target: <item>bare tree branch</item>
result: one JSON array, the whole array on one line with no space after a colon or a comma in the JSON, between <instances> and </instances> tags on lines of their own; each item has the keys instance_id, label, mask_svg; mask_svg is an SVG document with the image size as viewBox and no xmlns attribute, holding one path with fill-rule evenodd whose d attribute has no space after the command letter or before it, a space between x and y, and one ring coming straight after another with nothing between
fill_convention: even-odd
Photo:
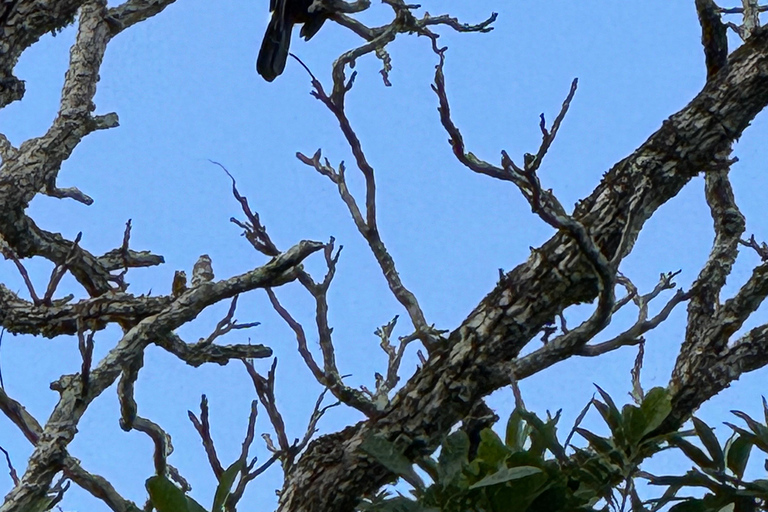
<instances>
[{"instance_id":1,"label":"bare tree branch","mask_svg":"<svg viewBox=\"0 0 768 512\"><path fill-rule=\"evenodd\" d=\"M94 496L107 504L115 512L137 512L140 510L133 503L123 498L106 479L98 475L91 474L82 468L77 460L68 455L64 459L62 470L67 477ZM29 414L21 404L7 395L4 391L0 388L0 409L7 417L13 421L31 443L35 445L44 431L35 418Z\"/></svg>"},{"instance_id":2,"label":"bare tree branch","mask_svg":"<svg viewBox=\"0 0 768 512\"><path fill-rule=\"evenodd\" d=\"M271 258L267 264L238 276L215 281L210 257L202 255L193 268L190 287L184 271L176 272L170 295L155 297L128 294L127 270L163 263L162 256L130 250L131 221L127 222L121 246L99 257L82 247L80 234L73 241L39 227L25 211L38 193L88 204L93 200L77 187L57 187L59 168L88 133L117 126L117 114L95 115L94 97L106 46L117 33L164 10L174 0L129 0L112 8L103 0L13 0L0 3L0 107L23 97L24 87L12 72L20 53L48 30L58 30L80 16L57 116L47 133L15 147L0 133L0 239L3 255L15 263L32 301L27 301L0 284L0 325L11 332L49 335L76 334L83 363L78 374L63 376L51 385L60 398L44 427L0 387L0 409L35 447L28 466L20 480L5 452L14 486L0 512L26 512L64 496L71 479L117 512L139 511L105 480L84 470L67 450L90 403L118 380L122 428L146 433L154 443L155 472L172 477L187 492L189 485L167 459L173 448L164 428L139 415L134 392L146 347L153 342L192 366L242 359L276 435L263 435L272 456L258 466L248 455L254 439L257 410L253 401L239 459L239 481L224 507L232 512L250 482L278 460L287 474L279 505L282 512L351 511L360 497L371 493L396 476L359 447L372 433L397 443L409 461L421 464L460 421L470 440L470 450L476 449L479 432L499 419L482 401L486 395L511 383L518 406L524 407L516 382L572 356L595 356L629 345L641 346L632 373L633 397L642 399L640 380L645 333L661 324L679 303L689 299L687 332L672 377L673 413L661 430L677 429L700 404L744 374L768 364L768 327L763 325L731 341L768 295L768 251L752 237L744 242L745 219L736 205L728 175L731 146L768 100L768 31L760 28L759 14L767 9L754 0L743 0L741 9L722 9L712 0L696 0L709 81L699 95L670 119L637 150L608 170L599 186L570 213L538 175L573 100L578 83L574 80L551 126L540 117L541 142L535 153L526 153L519 167L504 150L495 165L468 152L460 131L452 119L444 74L445 52L434 29L441 26L460 32L488 32L496 16L472 26L448 15L416 17L416 7L401 0L384 0L393 12L391 23L371 28L347 15L368 9L370 1L315 0L309 11L321 10L365 41L335 61L329 93L311 73L314 96L333 113L365 182L364 198L355 198L347 186L344 162L335 167L318 152L297 158L333 182L384 275L391 292L407 312L415 332L392 342L397 317L375 331L388 362L385 374L376 374L374 390L348 388L337 365L327 297L340 255L334 244L303 241L282 253L231 177L233 194L246 218L235 221L255 250ZM386 86L394 63L385 46L405 32L426 36L439 59L433 88L438 98L440 119L457 159L473 172L515 184L538 216L558 232L526 261L501 277L493 290L448 337L428 323L416 297L404 284L378 230L375 172L345 111L346 96L354 87L356 61L370 53L380 59ZM664 274L654 289L643 296L618 270L648 218L702 171L715 234L712 252L689 292L678 291L649 319L649 303L674 286L674 273ZM257 372L251 360L273 354L262 345L217 345L220 336L258 323L238 324L235 315L239 294L264 287L275 311L293 331L304 362L325 390L316 402L304 435L291 441L275 398L276 358L265 377ZM281 303L274 288L297 280L313 298L322 363L310 351L305 329ZM365 421L312 441L320 419L329 406L323 406L325 391L368 416ZM188 344L174 332L209 306L230 298L230 309L208 336ZM741 244L753 248L763 261L734 296L722 303L720 296ZM218 481L225 471L212 442L207 401L203 395L200 419L189 413ZM400 367L408 344L419 339L430 353L413 376L390 398L401 382ZM635 323L610 341L594 342L616 312L632 303L639 309ZM39 255L55 263L43 297L36 292L22 260ZM103 360L93 366L94 335L111 323L119 324L124 334ZM585 322L569 330L563 314L570 305L596 301L594 312ZM55 297L64 273L70 272L89 297ZM327 270L319 282L302 267L303 259L322 249ZM726 27L736 30L746 43L728 56ZM635 485L627 479L615 504L623 508ZM520 358L521 351L542 332L545 345ZM742 24L722 23L721 14L742 14ZM615 286L624 286L627 294L616 300Z\"/></svg>"},{"instance_id":3,"label":"bare tree branch","mask_svg":"<svg viewBox=\"0 0 768 512\"><path fill-rule=\"evenodd\" d=\"M727 64L728 52L727 29L726 25L722 23L719 9L713 0L695 0L697 12L702 30L702 44L704 48L706 66L707 70L707 77L711 78L723 67Z\"/></svg>"},{"instance_id":4,"label":"bare tree branch","mask_svg":"<svg viewBox=\"0 0 768 512\"><path fill-rule=\"evenodd\" d=\"M113 8L109 9L107 13L107 18L110 22L113 28L114 33L121 31L135 24L145 20L163 11L169 5L176 1L174 0L129 0Z\"/></svg>"},{"instance_id":5,"label":"bare tree branch","mask_svg":"<svg viewBox=\"0 0 768 512\"><path fill-rule=\"evenodd\" d=\"M270 302L275 310L295 334L299 353L316 380L324 387L329 389L335 397L344 403L359 410L369 416L376 414L376 408L362 393L345 385L335 362L335 351L332 338L332 330L328 322L328 312L327 293L333 278L342 247L334 253L334 241L333 237L324 247L324 256L328 271L319 284L303 269L297 270L297 278L314 299L316 304L315 321L320 345L323 357L323 365L321 369L308 347L307 339L304 328L280 302L272 288L266 289ZM213 162L224 170L232 181L233 193L248 221L244 223L232 218L231 221L243 229L245 237L257 251L267 255L279 252L269 235L258 214L252 210L246 197L242 196L237 188L235 179L222 164Z\"/></svg>"},{"instance_id":6,"label":"bare tree branch","mask_svg":"<svg viewBox=\"0 0 768 512\"><path fill-rule=\"evenodd\" d=\"M442 436L469 411L470 403L508 383L509 369L518 353L542 328L569 305L594 299L600 291L596 270L568 234L560 233L533 253L529 261L510 272L457 329L452 332L445 350L435 355L399 391L380 420L358 424L343 431L316 439L287 476L280 503L280 511L351 510L358 496L365 495L393 477L375 461L355 449L371 430L390 439L401 438L407 445L404 453L413 458L435 449ZM768 32L759 30L729 58L729 67L722 69L690 104L673 116L637 150L612 168L592 194L580 202L572 217L583 224L602 253L618 259L630 250L646 219L727 149L768 102L768 90L764 87L768 65ZM674 404L680 420L748 367L743 362L726 364L728 371L705 377L711 382L705 391L679 395ZM329 464L328 460L343 460L345 464ZM311 502L301 498L312 494ZM342 486L345 493L336 492Z\"/></svg>"},{"instance_id":7,"label":"bare tree branch","mask_svg":"<svg viewBox=\"0 0 768 512\"><path fill-rule=\"evenodd\" d=\"M0 446L0 451L2 451L5 457L7 465L9 470L9 474L14 485L17 485L20 481L10 458L9 453L5 449Z\"/></svg>"},{"instance_id":8,"label":"bare tree branch","mask_svg":"<svg viewBox=\"0 0 768 512\"><path fill-rule=\"evenodd\" d=\"M302 242L296 246L276 257L266 265L250 272L222 281L204 283L186 292L163 311L140 322L126 332L120 341L92 371L87 394L81 389L82 380L77 376L64 376L52 385L61 395L45 427L45 434L37 444L21 483L13 489L0 509L4 512L27 509L37 502L43 499L53 477L60 468L59 463L68 443L73 439L76 426L88 404L110 386L123 370L140 360L144 348L152 341L166 336L177 327L193 319L207 306L251 289L281 284L295 278L294 267L306 257L324 246L315 242ZM150 423L141 424L142 428L153 434L157 431ZM156 466L162 466L159 459L162 449L156 453ZM155 436L154 441L159 442L161 437ZM131 420L130 409L126 419Z\"/></svg>"},{"instance_id":9,"label":"bare tree branch","mask_svg":"<svg viewBox=\"0 0 768 512\"><path fill-rule=\"evenodd\" d=\"M210 429L208 402L207 397L203 394L201 398L200 411L201 409L200 420L190 411L188 411L188 416L193 425L200 436L210 465L217 479L220 479L224 471L215 449Z\"/></svg>"}]
</instances>

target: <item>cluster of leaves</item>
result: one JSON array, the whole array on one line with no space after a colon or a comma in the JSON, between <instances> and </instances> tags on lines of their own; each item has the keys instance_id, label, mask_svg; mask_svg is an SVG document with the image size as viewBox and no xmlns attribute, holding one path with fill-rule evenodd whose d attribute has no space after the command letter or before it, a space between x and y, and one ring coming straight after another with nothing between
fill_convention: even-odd
<instances>
[{"instance_id":1,"label":"cluster of leaves","mask_svg":"<svg viewBox=\"0 0 768 512\"><path fill-rule=\"evenodd\" d=\"M209 512L209 511L178 487L164 475L156 475L146 480L146 485L149 495L149 505L159 512ZM236 478L242 467L242 461L238 460L223 472L215 493L211 512L224 512L226 502Z\"/></svg>"},{"instance_id":2,"label":"cluster of leaves","mask_svg":"<svg viewBox=\"0 0 768 512\"><path fill-rule=\"evenodd\" d=\"M659 429L672 409L666 389L656 388L649 391L638 405L628 404L619 409L609 395L598 387L601 400L593 399L581 412L564 443L558 441L557 430L560 412L543 420L520 405L509 415L504 440L489 428L481 430L476 447L462 429L451 434L443 441L438 459L426 458L418 464L434 481L428 486L424 485L413 464L392 441L376 436L368 438L360 447L414 487L412 498L383 492L360 505L359 512L596 512L610 511L654 512L664 509L673 512L745 512L765 510L768 505L768 480L743 481L744 474L753 447L768 454L768 403L763 399L765 425L738 410L732 413L746 423L747 429L727 423L734 433L722 447L712 428L695 417L692 430L663 433ZM165 476L154 476L147 480L150 507L159 512L209 512ZM639 470L641 463L659 451L678 448L695 466L683 476L655 476ZM210 512L228 511L226 503L243 462L237 461L221 475ZM610 436L604 437L579 426L590 407L595 407L610 431ZM639 496L635 484L637 478L645 479L652 485L665 486L666 490L660 498L643 501ZM679 496L682 489L703 489L703 497ZM573 446L570 440L577 434L588 442L584 448ZM685 438L696 438L703 449Z\"/></svg>"},{"instance_id":3,"label":"cluster of leaves","mask_svg":"<svg viewBox=\"0 0 768 512\"><path fill-rule=\"evenodd\" d=\"M764 425L740 411L730 411L746 423L748 430L730 423L724 423L734 431L722 447L711 428L698 418L693 418L694 432L704 447L706 452L684 439L682 433L672 438L671 444L681 450L696 466L682 476L660 476L646 475L651 484L669 487L661 499L651 501L655 504L653 510L657 510L671 502L680 501L669 510L675 512L718 512L723 511L746 512L761 510L768 510L768 480L762 479L744 482L743 478L752 449L756 447L768 455L768 404L763 397ZM703 498L681 497L677 496L682 488L697 488L705 490ZM764 468L768 472L768 458L764 462Z\"/></svg>"},{"instance_id":4,"label":"cluster of leaves","mask_svg":"<svg viewBox=\"0 0 768 512\"><path fill-rule=\"evenodd\" d=\"M429 458L419 464L433 481L432 485L424 486L406 457L388 440L377 438L368 439L361 448L413 485L413 498L382 493L360 505L360 512L569 512L613 511L654 512L674 503L670 510L676 512L712 512L764 510L763 505L768 503L768 480L742 481L752 446L768 453L768 427L737 411L733 413L747 423L749 431L730 424L735 433L722 448L710 426L697 419L693 420L694 430L662 433L660 427L671 411L669 396L663 387L650 390L639 405L627 404L620 411L609 395L598 387L602 401L594 399L582 411L564 443L557 441L559 413L544 420L518 405L509 418L504 441L491 429L482 430L475 457L471 457L470 438L462 431L453 432L443 441L438 460ZM654 476L639 470L642 461L661 451L672 448L678 448L697 466L684 476ZM579 426L591 405L597 410L610 430L610 436L603 437ZM668 486L661 498L644 501L637 494L635 478L647 479L650 484ZM683 488L703 488L708 491L703 498L678 497ZM588 445L582 449L569 444L575 433L585 439ZM685 437L697 437L709 455L689 441Z\"/></svg>"}]
</instances>

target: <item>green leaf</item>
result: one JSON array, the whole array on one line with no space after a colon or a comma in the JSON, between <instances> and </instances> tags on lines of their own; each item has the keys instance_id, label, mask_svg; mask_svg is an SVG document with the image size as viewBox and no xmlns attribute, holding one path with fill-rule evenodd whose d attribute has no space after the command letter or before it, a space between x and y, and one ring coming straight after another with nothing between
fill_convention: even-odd
<instances>
[{"instance_id":1,"label":"green leaf","mask_svg":"<svg viewBox=\"0 0 768 512\"><path fill-rule=\"evenodd\" d=\"M190 496L186 495L187 503L187 507L189 512L207 512L207 510Z\"/></svg>"},{"instance_id":2,"label":"green leaf","mask_svg":"<svg viewBox=\"0 0 768 512\"><path fill-rule=\"evenodd\" d=\"M608 425L615 437L621 428L622 420L621 414L609 394L606 392L599 386L595 384L595 386L600 394L604 402L604 404L597 401L594 402L596 407Z\"/></svg>"},{"instance_id":3,"label":"green leaf","mask_svg":"<svg viewBox=\"0 0 768 512\"><path fill-rule=\"evenodd\" d=\"M540 456L543 455L545 450L549 450L559 460L565 460L565 450L559 442L556 435L557 430L556 426L560 418L561 410L559 410L554 417L550 418L545 422L533 413L528 411L520 411L521 417L532 427L531 438L531 445L528 451Z\"/></svg>"},{"instance_id":4,"label":"green leaf","mask_svg":"<svg viewBox=\"0 0 768 512\"><path fill-rule=\"evenodd\" d=\"M487 498L487 505L484 501L465 507L451 509L450 512L526 512L534 510L531 504L540 493L547 488L540 480L545 479L544 475L539 474L523 479L510 482L502 485L483 488L477 491Z\"/></svg>"},{"instance_id":5,"label":"green leaf","mask_svg":"<svg viewBox=\"0 0 768 512\"><path fill-rule=\"evenodd\" d=\"M523 420L519 410L516 408L511 414L507 423L505 437L505 445L515 452L524 450L526 441L530 433L530 427Z\"/></svg>"},{"instance_id":6,"label":"green leaf","mask_svg":"<svg viewBox=\"0 0 768 512\"><path fill-rule=\"evenodd\" d=\"M462 430L458 430L446 438L442 444L437 466L438 482L444 488L454 484L454 483L462 473L463 465L468 462L469 444L469 439L466 433Z\"/></svg>"},{"instance_id":7,"label":"green leaf","mask_svg":"<svg viewBox=\"0 0 768 512\"><path fill-rule=\"evenodd\" d=\"M498 468L502 466L505 459L511 452L501 440L497 434L491 428L485 428L480 433L481 440L478 448L477 459L492 468Z\"/></svg>"},{"instance_id":8,"label":"green leaf","mask_svg":"<svg viewBox=\"0 0 768 512\"><path fill-rule=\"evenodd\" d=\"M637 445L641 439L646 429L647 423L645 416L640 408L630 404L626 404L622 409L622 417L624 429L626 433L627 441L632 448Z\"/></svg>"},{"instance_id":9,"label":"green leaf","mask_svg":"<svg viewBox=\"0 0 768 512\"><path fill-rule=\"evenodd\" d=\"M664 387L654 387L646 395L640 407L646 423L645 429L641 435L642 438L649 433L657 429L669 415L672 409L669 393Z\"/></svg>"},{"instance_id":10,"label":"green leaf","mask_svg":"<svg viewBox=\"0 0 768 512\"><path fill-rule=\"evenodd\" d=\"M718 471L723 471L725 468L725 460L723 452L717 439L712 429L703 421L693 416L693 419L694 430L709 453Z\"/></svg>"},{"instance_id":11,"label":"green leaf","mask_svg":"<svg viewBox=\"0 0 768 512\"><path fill-rule=\"evenodd\" d=\"M730 427L735 433L740 435L745 438L750 440L753 444L758 445L760 440L752 433L742 428L728 422L724 422L724 424Z\"/></svg>"},{"instance_id":12,"label":"green leaf","mask_svg":"<svg viewBox=\"0 0 768 512\"><path fill-rule=\"evenodd\" d=\"M581 428L577 428L576 432L587 440L595 451L602 454L607 455L614 451L615 447L610 440L599 436L586 429Z\"/></svg>"},{"instance_id":13,"label":"green leaf","mask_svg":"<svg viewBox=\"0 0 768 512\"><path fill-rule=\"evenodd\" d=\"M721 491L724 487L700 472L692 470L681 476L649 476L649 483L652 485L668 485L686 487L684 486L695 487L704 487L716 493Z\"/></svg>"},{"instance_id":14,"label":"green leaf","mask_svg":"<svg viewBox=\"0 0 768 512\"><path fill-rule=\"evenodd\" d=\"M653 506L651 510L654 512L663 509L664 506L673 501L676 501L677 494L680 490L682 486L676 485L672 485L667 488L664 493L661 497L655 500Z\"/></svg>"},{"instance_id":15,"label":"green leaf","mask_svg":"<svg viewBox=\"0 0 768 512\"><path fill-rule=\"evenodd\" d=\"M508 456L505 462L505 467L535 466L534 467L546 468L544 467L547 462L544 458L529 452L518 452Z\"/></svg>"},{"instance_id":16,"label":"green leaf","mask_svg":"<svg viewBox=\"0 0 768 512\"><path fill-rule=\"evenodd\" d=\"M749 439L738 434L734 434L727 442L725 447L727 463L727 466L736 477L740 479L743 477L749 458L753 444Z\"/></svg>"},{"instance_id":17,"label":"green leaf","mask_svg":"<svg viewBox=\"0 0 768 512\"><path fill-rule=\"evenodd\" d=\"M593 399L590 400L580 412L576 419L572 428L563 444L564 448L567 448L570 444L572 438L575 433L577 428L581 425L581 423L588 412L593 403L597 403L596 402L593 395Z\"/></svg>"},{"instance_id":18,"label":"green leaf","mask_svg":"<svg viewBox=\"0 0 768 512\"><path fill-rule=\"evenodd\" d=\"M148 479L145 484L149 494L152 503L158 512L190 512L189 510L187 498L183 491L167 478L163 476L156 475Z\"/></svg>"},{"instance_id":19,"label":"green leaf","mask_svg":"<svg viewBox=\"0 0 768 512\"><path fill-rule=\"evenodd\" d=\"M756 437L755 444L762 450L768 452L768 428L753 419L748 415L740 411L730 411L735 415L745 421L749 427L754 433Z\"/></svg>"},{"instance_id":20,"label":"green leaf","mask_svg":"<svg viewBox=\"0 0 768 512\"><path fill-rule=\"evenodd\" d=\"M528 510L539 512L563 512L566 510L569 512L579 510L575 507L568 507L568 502L573 495L562 480L555 485L555 481L539 494L531 504Z\"/></svg>"},{"instance_id":21,"label":"green leaf","mask_svg":"<svg viewBox=\"0 0 768 512\"><path fill-rule=\"evenodd\" d=\"M224 471L219 481L215 494L212 509L213 512L223 512L223 508L226 500L230 493L233 484L243 465L243 460L237 460Z\"/></svg>"},{"instance_id":22,"label":"green leaf","mask_svg":"<svg viewBox=\"0 0 768 512\"><path fill-rule=\"evenodd\" d=\"M709 459L703 451L694 445L681 438L676 437L670 439L670 444L680 449L690 460L703 469L717 470L718 468L715 462Z\"/></svg>"},{"instance_id":23,"label":"green leaf","mask_svg":"<svg viewBox=\"0 0 768 512\"><path fill-rule=\"evenodd\" d=\"M629 404L624 406L622 410L622 421L629 445L630 451L634 453L637 446L642 441L645 436L658 428L670 413L671 409L671 404L668 392L663 388L657 387L650 390L647 394L639 408Z\"/></svg>"},{"instance_id":24,"label":"green leaf","mask_svg":"<svg viewBox=\"0 0 768 512\"><path fill-rule=\"evenodd\" d=\"M532 466L517 466L519 467L504 468L497 472L487 476L469 487L469 489L475 489L495 485L514 480L517 480L535 474L542 473L542 469Z\"/></svg>"},{"instance_id":25,"label":"green leaf","mask_svg":"<svg viewBox=\"0 0 768 512\"><path fill-rule=\"evenodd\" d=\"M468 466L464 470L466 474L477 477L481 474L480 461L476 458L470 462Z\"/></svg>"},{"instance_id":26,"label":"green leaf","mask_svg":"<svg viewBox=\"0 0 768 512\"><path fill-rule=\"evenodd\" d=\"M768 403L766 400L765 396L762 396L762 402L764 410L764 416L766 424L767 426L768 424Z\"/></svg>"},{"instance_id":27,"label":"green leaf","mask_svg":"<svg viewBox=\"0 0 768 512\"><path fill-rule=\"evenodd\" d=\"M398 475L402 476L415 483L421 483L421 479L414 471L412 462L390 441L379 435L373 434L364 439L359 448L370 455L389 470Z\"/></svg>"},{"instance_id":28,"label":"green leaf","mask_svg":"<svg viewBox=\"0 0 768 512\"><path fill-rule=\"evenodd\" d=\"M768 429L763 425L758 422L742 411L732 410L731 412L738 417L745 421L749 427L756 435L761 436L765 434Z\"/></svg>"},{"instance_id":29,"label":"green leaf","mask_svg":"<svg viewBox=\"0 0 768 512\"><path fill-rule=\"evenodd\" d=\"M768 493L768 480L762 479L758 479L748 483L744 484L751 488L757 489L762 492L761 499L765 499L765 498Z\"/></svg>"}]
</instances>

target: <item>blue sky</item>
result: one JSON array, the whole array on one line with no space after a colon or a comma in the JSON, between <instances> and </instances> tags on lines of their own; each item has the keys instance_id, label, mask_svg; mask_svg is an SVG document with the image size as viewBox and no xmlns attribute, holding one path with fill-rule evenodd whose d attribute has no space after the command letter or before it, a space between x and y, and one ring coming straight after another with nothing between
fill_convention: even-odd
<instances>
[{"instance_id":1,"label":"blue sky","mask_svg":"<svg viewBox=\"0 0 768 512\"><path fill-rule=\"evenodd\" d=\"M129 273L130 292L168 294L175 269L189 271L200 254L209 253L218 279L261 265L266 259L249 248L229 218L240 214L227 177L210 159L226 165L282 250L302 239L326 240L332 235L344 249L329 297L339 368L351 384L373 386L373 371L384 371L386 359L372 332L398 314L402 317L395 335L409 334L407 322L331 183L295 158L297 150L310 155L318 148L334 163L353 160L332 115L310 95L310 78L294 60L273 84L255 74L254 63L268 17L267 2L179 0L161 14L122 33L109 45L96 98L97 113L118 112L121 127L88 136L63 166L58 186L77 186L96 200L92 206L42 197L35 198L29 213L43 228L71 238L83 230L83 246L97 254L119 246L126 220L133 221L132 247L164 255L166 265ZM454 117L472 153L494 162L503 148L518 161L539 147L538 114L553 120L573 78L580 78L573 106L540 172L545 187L552 187L564 205L571 205L595 187L605 171L640 145L667 117L684 106L703 86L705 74L694 2L647 1L642 3L477 1L424 2L430 14L450 13L475 23L498 11L494 32L487 34L457 34L442 29L441 44L447 45L446 82ZM402 36L388 48L393 58L392 87L384 87L378 73L380 62L369 55L357 63L358 77L346 110L377 173L380 230L405 283L419 299L429 322L452 330L496 283L499 268L511 269L554 232L533 215L523 197L508 184L473 174L455 161L439 121L431 85L437 60L425 38ZM254 390L241 363L192 369L156 348L150 348L136 388L140 414L161 424L172 435L176 449L170 460L193 485L193 495L203 504L211 503L215 480L185 411L197 411L201 393L208 395L218 452L226 463L237 456ZM696 179L652 218L621 270L647 292L664 272L682 269L677 285L686 287L696 275L711 246L712 223L703 198L703 181ZM125 497L144 503L143 481L152 474L152 443L138 432L122 433L114 387L97 400L84 418L70 452L90 471L105 475ZM627 400L635 349L627 348L598 358L571 360L521 383L528 408L538 412L564 408L563 425L568 427L599 383L619 401ZM297 355L292 333L271 309L263 292L241 298L237 319L262 322L257 329L232 332L223 343L267 343L278 357L278 398L291 438L302 436L319 388ZM55 115L74 31L71 27L55 37L48 35L24 53L15 72L27 85L26 98L0 111L0 130L16 145L45 131ZM6 390L43 422L57 398L47 385L62 374L77 372L80 362L75 338L48 340L5 335L0 355ZM747 233L768 240L762 197L754 192L764 186L766 120L760 115L737 145L732 177L737 200L747 218ZM666 385L684 330L684 305L647 338L643 386ZM360 40L328 23L309 44L294 38L292 49L327 86L333 59ZM711 424L727 420L732 407L758 414L765 371L747 375L701 409L700 416ZM242 503L242 510L271 510L282 479L277 467L253 482ZM292 284L277 294L311 333L314 309L306 293ZM0 445L9 450L20 471L32 449L8 421L0 421ZM208 334L228 305L213 307L179 332L189 342ZM65 511L107 511L105 506L73 487L63 505ZM361 417L339 406L318 425L322 432L335 431ZM737 289L759 258L743 250L725 293ZM0 280L16 291L24 288L12 264L0 261ZM120 336L116 328L96 335L96 356L103 356ZM26 265L39 288L47 282L51 265L33 260ZM503 417L510 412L511 394L503 389L488 400ZM384 21L389 9L375 3L363 21ZM628 325L634 313L617 317L602 339ZM402 371L404 379L416 368L412 349ZM583 306L567 313L574 323L591 310ZM258 439L252 452L264 461L269 455ZM349 168L353 191L360 192L362 180ZM0 493L11 488L10 479L0 470ZM765 311L760 309L746 328L765 322ZM257 422L257 433L270 431L265 413ZM65 278L61 291L78 291L72 278ZM308 268L322 272L321 258L314 258ZM266 372L269 360L256 363Z\"/></svg>"}]
</instances>

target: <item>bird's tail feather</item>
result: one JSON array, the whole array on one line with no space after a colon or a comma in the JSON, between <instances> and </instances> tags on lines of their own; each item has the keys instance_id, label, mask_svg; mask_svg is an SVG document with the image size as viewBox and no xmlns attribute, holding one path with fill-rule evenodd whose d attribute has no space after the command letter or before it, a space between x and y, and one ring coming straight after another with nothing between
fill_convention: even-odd
<instances>
[{"instance_id":1,"label":"bird's tail feather","mask_svg":"<svg viewBox=\"0 0 768 512\"><path fill-rule=\"evenodd\" d=\"M286 23L276 12L272 17L270 21L258 56L256 65L257 71L264 79L271 82L282 73L286 65L288 55L292 29L292 23Z\"/></svg>"}]
</instances>

